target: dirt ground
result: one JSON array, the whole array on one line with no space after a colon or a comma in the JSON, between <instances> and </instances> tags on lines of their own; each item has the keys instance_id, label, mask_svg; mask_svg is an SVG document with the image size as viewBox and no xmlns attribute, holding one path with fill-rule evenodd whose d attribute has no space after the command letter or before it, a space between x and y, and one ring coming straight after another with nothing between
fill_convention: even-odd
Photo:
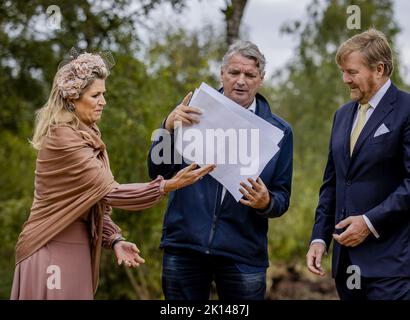
<instances>
[{"instance_id":1,"label":"dirt ground","mask_svg":"<svg viewBox=\"0 0 410 320\"><path fill-rule=\"evenodd\" d=\"M338 300L338 296L335 287L334 282L329 272L323 277L315 276L308 271L304 265L279 263L269 268L267 272L267 295L266 299L271 300L281 300L285 299L294 300Z\"/></svg>"}]
</instances>

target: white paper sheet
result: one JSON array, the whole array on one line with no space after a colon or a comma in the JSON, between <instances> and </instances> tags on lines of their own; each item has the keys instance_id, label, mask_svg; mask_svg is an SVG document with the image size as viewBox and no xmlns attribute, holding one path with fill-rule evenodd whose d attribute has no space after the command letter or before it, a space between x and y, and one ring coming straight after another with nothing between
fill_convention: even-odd
<instances>
[{"instance_id":1,"label":"white paper sheet","mask_svg":"<svg viewBox=\"0 0 410 320\"><path fill-rule=\"evenodd\" d=\"M210 174L226 188L238 202L243 197L239 190L241 181L247 182L248 176L256 180L267 164L279 150L278 145L284 135L283 131L242 107L204 83L194 92L189 105L198 107L203 110L199 123L189 126L184 126L176 129L176 150L189 162L196 162L199 166L214 163L218 166Z\"/></svg>"}]
</instances>

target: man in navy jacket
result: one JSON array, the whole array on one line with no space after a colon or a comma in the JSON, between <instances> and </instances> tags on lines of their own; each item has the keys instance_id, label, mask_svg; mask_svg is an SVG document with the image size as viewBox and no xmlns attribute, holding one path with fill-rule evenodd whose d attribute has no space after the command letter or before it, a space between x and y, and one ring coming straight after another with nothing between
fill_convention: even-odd
<instances>
[{"instance_id":1,"label":"man in navy jacket","mask_svg":"<svg viewBox=\"0 0 410 320\"><path fill-rule=\"evenodd\" d=\"M398 90L391 82L389 78L393 70L392 53L384 34L374 29L370 29L349 39L340 46L336 55L336 60L343 75L343 80L350 88L352 101L339 108L335 113L330 142L328 159L319 198L310 246L307 256L307 264L310 271L320 275L324 274L321 264L322 255L330 245L332 237L336 240L333 247L332 272L340 298L344 300L361 299L410 299L410 293L410 97L408 93Z\"/></svg>"},{"instance_id":2,"label":"man in navy jacket","mask_svg":"<svg viewBox=\"0 0 410 320\"><path fill-rule=\"evenodd\" d=\"M237 186L245 196L238 203L213 176L208 175L194 184L171 193L164 219L161 247L164 251L162 280L165 299L209 299L211 283L215 281L219 299L264 299L266 287L266 269L268 265L267 240L268 218L279 217L288 210L291 190L293 147L291 128L287 123L271 112L268 102L257 92L263 82L265 59L254 43L239 40L229 48L222 61L221 76L223 87L223 94L283 131L284 136L279 145L280 149L263 170L259 178ZM181 121L185 126L199 121L199 108L188 106L189 94L181 104L172 111L162 126L172 134L175 121ZM153 142L148 159L149 175L155 178L158 174L169 178L187 163L178 164L173 158L171 164L155 164L152 158L153 148L163 140ZM174 151L174 135L170 138L172 155Z\"/></svg>"}]
</instances>

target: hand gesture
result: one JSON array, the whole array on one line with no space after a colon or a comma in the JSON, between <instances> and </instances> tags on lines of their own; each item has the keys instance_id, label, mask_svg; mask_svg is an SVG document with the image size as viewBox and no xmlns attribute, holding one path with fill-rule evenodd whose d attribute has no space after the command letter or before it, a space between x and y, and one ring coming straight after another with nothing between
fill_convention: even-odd
<instances>
[{"instance_id":1,"label":"hand gesture","mask_svg":"<svg viewBox=\"0 0 410 320\"><path fill-rule=\"evenodd\" d=\"M181 104L176 107L169 115L166 120L165 124L165 128L169 131L173 131L175 126L175 122L181 121L180 122L185 125L191 125L195 123L199 123L199 115L203 113L200 108L188 106L188 104L192 95L191 91L183 100Z\"/></svg>"},{"instance_id":2,"label":"hand gesture","mask_svg":"<svg viewBox=\"0 0 410 320\"><path fill-rule=\"evenodd\" d=\"M117 258L118 265L124 264L125 265L131 268L132 267L137 267L141 264L145 262L145 260L139 256L140 251L134 243L123 241L118 241L114 246L114 251Z\"/></svg>"},{"instance_id":3,"label":"hand gesture","mask_svg":"<svg viewBox=\"0 0 410 320\"><path fill-rule=\"evenodd\" d=\"M270 195L268 190L262 180L258 177L255 182L252 178L248 178L248 180L251 185L249 187L246 183L242 182L239 184L243 187L238 190L243 194L245 199L240 199L240 202L245 205L252 207L252 208L262 210L267 209L270 203Z\"/></svg>"},{"instance_id":4,"label":"hand gesture","mask_svg":"<svg viewBox=\"0 0 410 320\"><path fill-rule=\"evenodd\" d=\"M164 191L167 192L182 188L186 186L194 183L213 170L217 166L213 164L207 165L201 168L195 169L197 166L197 164L193 163L192 164L179 171L174 177L170 179L165 182Z\"/></svg>"}]
</instances>

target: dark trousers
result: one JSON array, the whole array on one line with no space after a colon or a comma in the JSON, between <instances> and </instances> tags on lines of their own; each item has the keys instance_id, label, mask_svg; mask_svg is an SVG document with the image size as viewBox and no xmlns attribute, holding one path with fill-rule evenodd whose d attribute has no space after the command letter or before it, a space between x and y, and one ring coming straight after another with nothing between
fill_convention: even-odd
<instances>
[{"instance_id":1,"label":"dark trousers","mask_svg":"<svg viewBox=\"0 0 410 320\"><path fill-rule=\"evenodd\" d=\"M210 296L211 282L215 281L218 296L220 300L260 300L264 299L266 288L266 271L253 273L240 271L233 260L222 257L207 255L198 252L184 251L180 250L176 251L165 249L163 257L162 284L165 299L170 300L208 300Z\"/></svg>"},{"instance_id":2,"label":"dark trousers","mask_svg":"<svg viewBox=\"0 0 410 320\"><path fill-rule=\"evenodd\" d=\"M398 277L376 278L364 277L360 276L359 282L351 280L358 278L353 276L355 275L357 270L355 267L348 271L348 267L352 265L347 249L342 247L339 262L339 266L337 275L335 279L336 287L341 300L410 300L410 278L406 277ZM357 288L359 283L361 288Z\"/></svg>"}]
</instances>

